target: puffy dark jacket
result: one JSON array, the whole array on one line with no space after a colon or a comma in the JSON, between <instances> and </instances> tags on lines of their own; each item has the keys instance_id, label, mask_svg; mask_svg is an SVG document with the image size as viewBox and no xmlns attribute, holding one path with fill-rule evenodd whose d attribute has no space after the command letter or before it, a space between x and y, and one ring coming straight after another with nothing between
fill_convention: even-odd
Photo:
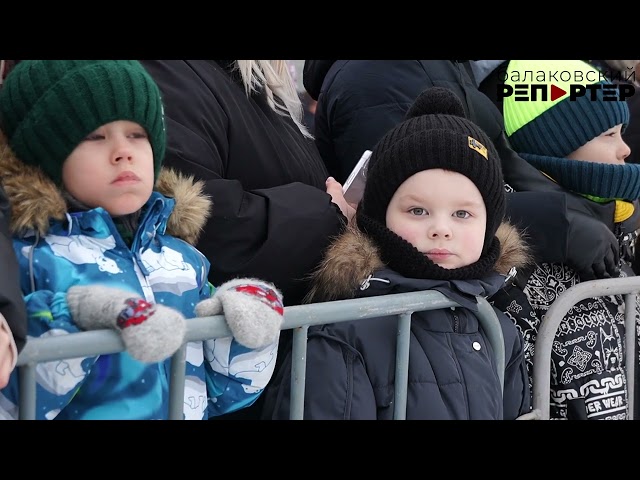
<instances>
[{"instance_id":1,"label":"puffy dark jacket","mask_svg":"<svg viewBox=\"0 0 640 480\"><path fill-rule=\"evenodd\" d=\"M25 345L27 332L27 318L25 306L19 284L18 264L13 250L10 232L10 206L4 191L0 184L0 268L2 272L0 276L0 312L7 322L13 334L19 353Z\"/></svg>"},{"instance_id":2,"label":"puffy dark jacket","mask_svg":"<svg viewBox=\"0 0 640 480\"><path fill-rule=\"evenodd\" d=\"M406 278L387 268L369 269L380 262L374 244L364 235L347 231L329 249L323 267L316 276L317 300L330 299L329 290L339 297L367 297L435 289L462 306L416 313L412 314L409 355L407 419L467 420L513 419L529 411L531 401L523 348L523 340L510 319L498 312L505 348L504 396L501 391L495 363L495 354L475 314L477 307L475 295L490 296L503 286L506 277L495 272L483 278L460 281L440 281ZM394 409L397 320L391 316L329 324L310 328L308 334L304 419L368 420L387 420L393 418ZM290 353L267 391L263 413L264 419L288 419L290 411L291 359ZM506 227L497 231L502 247L499 271L517 265L513 252L518 249L517 234L500 235L515 229Z\"/></svg>"}]
</instances>

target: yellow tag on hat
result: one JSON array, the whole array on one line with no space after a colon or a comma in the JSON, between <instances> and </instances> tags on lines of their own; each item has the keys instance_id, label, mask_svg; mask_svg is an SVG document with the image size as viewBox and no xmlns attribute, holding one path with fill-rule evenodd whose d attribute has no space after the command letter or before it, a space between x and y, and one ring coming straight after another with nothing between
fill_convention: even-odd
<instances>
[{"instance_id":1,"label":"yellow tag on hat","mask_svg":"<svg viewBox=\"0 0 640 480\"><path fill-rule=\"evenodd\" d=\"M487 160L488 160L488 152L486 147L477 140L474 138L470 136L468 136L468 145L471 149L476 151L481 155Z\"/></svg>"}]
</instances>

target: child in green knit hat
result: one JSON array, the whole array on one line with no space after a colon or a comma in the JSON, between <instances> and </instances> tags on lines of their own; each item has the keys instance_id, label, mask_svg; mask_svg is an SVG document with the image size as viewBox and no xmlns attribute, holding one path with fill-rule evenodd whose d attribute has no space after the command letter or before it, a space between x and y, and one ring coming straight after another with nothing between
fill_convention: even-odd
<instances>
[{"instance_id":1,"label":"child in green knit hat","mask_svg":"<svg viewBox=\"0 0 640 480\"><path fill-rule=\"evenodd\" d=\"M606 225L620 242L621 259L618 265L609 265L607 270L619 269L621 276L635 275L629 266L634 258L628 243L639 225L638 202L640 195L640 165L624 163L631 150L620 136L629 121L629 110L617 87L588 63L577 60L510 60L505 75L505 90L517 93L505 97L503 107L506 132L515 151L544 175L539 179L532 179L523 191L538 191L560 188L579 199L581 214L597 219ZM625 353L624 300L620 295L585 299L575 305L562 321L555 339L552 356L551 389L551 418L588 419L626 419L629 413ZM584 280L566 264L543 264L521 273L512 287L494 297L495 304L509 315L520 329L526 342L529 373L533 373L534 345L539 326L555 299L568 289ZM532 85L526 83L525 72L533 73ZM591 233L568 231L568 238ZM604 261L612 264L614 256L612 252ZM606 277L605 272L595 272L599 278ZM548 231L549 236L561 233ZM542 74L550 74L543 81Z\"/></svg>"},{"instance_id":2,"label":"child in green knit hat","mask_svg":"<svg viewBox=\"0 0 640 480\"><path fill-rule=\"evenodd\" d=\"M127 351L115 354L86 356L41 364L37 369L36 415L38 419L162 419L168 417L170 357L186 340L187 318L224 313L233 337L187 343L183 418L200 419L223 414L248 406L260 395L272 375L283 313L282 298L275 286L256 279L237 279L214 290L208 280L209 262L194 246L211 207L209 199L201 194L202 184L162 168L166 139L162 101L159 88L137 60L28 60L20 62L7 77L0 93L0 125L8 146L0 149L0 174L13 209L12 226L13 244L20 268L20 281L29 317L28 336L41 338L95 329L114 329L120 334ZM0 393L0 418L18 418L19 381L15 372Z\"/></svg>"}]
</instances>

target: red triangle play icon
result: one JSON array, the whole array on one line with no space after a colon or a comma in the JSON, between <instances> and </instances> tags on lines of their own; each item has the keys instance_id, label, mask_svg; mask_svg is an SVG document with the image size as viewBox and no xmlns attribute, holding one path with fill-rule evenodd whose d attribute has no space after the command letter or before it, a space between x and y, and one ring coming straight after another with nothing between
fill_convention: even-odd
<instances>
[{"instance_id":1,"label":"red triangle play icon","mask_svg":"<svg viewBox=\"0 0 640 480\"><path fill-rule=\"evenodd\" d=\"M559 98L563 96L567 93L566 91L558 87L553 84L551 84L551 101L554 101Z\"/></svg>"}]
</instances>

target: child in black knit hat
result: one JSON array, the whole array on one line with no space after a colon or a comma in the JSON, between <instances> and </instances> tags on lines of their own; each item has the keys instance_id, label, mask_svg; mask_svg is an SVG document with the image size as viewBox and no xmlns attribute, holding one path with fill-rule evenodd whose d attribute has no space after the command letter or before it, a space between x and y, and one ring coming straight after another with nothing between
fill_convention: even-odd
<instances>
[{"instance_id":1,"label":"child in black knit hat","mask_svg":"<svg viewBox=\"0 0 640 480\"><path fill-rule=\"evenodd\" d=\"M477 296L488 297L502 287L509 269L526 264L529 255L516 230L504 222L505 196L499 158L488 136L476 125L464 117L464 109L453 91L435 86L423 92L408 111L406 120L388 132L375 146L370 159L365 190L356 215L356 224L333 243L316 275L309 301L324 301L356 297L366 297L416 291L436 290L458 303L460 307L418 312L412 314L406 419L514 419L530 411L530 395L521 336L507 317L497 311L506 349L503 396L492 349L476 314L478 310ZM397 326L396 317L380 317L311 327L308 334L304 417L308 419L393 419ZM274 419L288 418L291 385L289 356L267 394L265 416Z\"/></svg>"}]
</instances>

